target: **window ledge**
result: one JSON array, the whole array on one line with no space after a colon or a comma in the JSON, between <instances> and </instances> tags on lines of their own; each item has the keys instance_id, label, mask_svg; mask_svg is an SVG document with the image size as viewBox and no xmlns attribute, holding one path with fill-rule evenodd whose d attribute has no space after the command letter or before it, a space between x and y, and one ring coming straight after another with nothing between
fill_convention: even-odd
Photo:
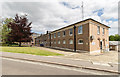
<instances>
[{"instance_id":1,"label":"window ledge","mask_svg":"<svg viewBox=\"0 0 120 77\"><path fill-rule=\"evenodd\" d=\"M71 36L74 34L69 34Z\"/></svg>"},{"instance_id":2,"label":"window ledge","mask_svg":"<svg viewBox=\"0 0 120 77\"><path fill-rule=\"evenodd\" d=\"M84 34L82 33L77 33L80 34Z\"/></svg>"},{"instance_id":3,"label":"window ledge","mask_svg":"<svg viewBox=\"0 0 120 77\"><path fill-rule=\"evenodd\" d=\"M80 44L84 44L82 43L77 43Z\"/></svg>"}]
</instances>

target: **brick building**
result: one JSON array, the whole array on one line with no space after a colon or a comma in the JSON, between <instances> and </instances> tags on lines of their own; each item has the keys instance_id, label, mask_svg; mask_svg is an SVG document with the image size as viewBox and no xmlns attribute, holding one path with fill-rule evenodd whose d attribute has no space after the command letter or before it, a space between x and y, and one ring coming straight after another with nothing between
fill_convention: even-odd
<instances>
[{"instance_id":1,"label":"brick building","mask_svg":"<svg viewBox=\"0 0 120 77\"><path fill-rule=\"evenodd\" d=\"M40 36L41 35L37 33L33 33L30 37L32 38L32 41L28 42L23 42L22 45L28 45L26 46L35 45L35 42L36 38Z\"/></svg>"},{"instance_id":2,"label":"brick building","mask_svg":"<svg viewBox=\"0 0 120 77\"><path fill-rule=\"evenodd\" d=\"M36 45L43 44L44 44L45 47L50 47L64 49L76 51L88 51L92 53L93 52L109 51L109 28L111 28L93 19L89 18L89 19L84 20L67 26L51 32L47 32L47 33L42 35L37 38L36 39Z\"/></svg>"}]
</instances>

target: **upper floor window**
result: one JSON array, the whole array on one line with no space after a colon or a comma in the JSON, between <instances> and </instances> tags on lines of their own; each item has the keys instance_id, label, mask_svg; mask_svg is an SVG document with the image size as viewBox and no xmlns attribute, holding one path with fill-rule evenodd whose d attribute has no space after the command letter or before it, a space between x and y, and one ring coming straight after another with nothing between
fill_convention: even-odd
<instances>
[{"instance_id":1,"label":"upper floor window","mask_svg":"<svg viewBox=\"0 0 120 77\"><path fill-rule=\"evenodd\" d=\"M105 33L105 28L103 28L102 33L103 31L103 36Z\"/></svg>"},{"instance_id":2,"label":"upper floor window","mask_svg":"<svg viewBox=\"0 0 120 77\"><path fill-rule=\"evenodd\" d=\"M69 41L69 44L73 44L73 40L71 38Z\"/></svg>"},{"instance_id":3,"label":"upper floor window","mask_svg":"<svg viewBox=\"0 0 120 77\"><path fill-rule=\"evenodd\" d=\"M56 33L54 33L54 38L56 38Z\"/></svg>"},{"instance_id":4,"label":"upper floor window","mask_svg":"<svg viewBox=\"0 0 120 77\"><path fill-rule=\"evenodd\" d=\"M49 35L49 40L50 38L50 33Z\"/></svg>"},{"instance_id":5,"label":"upper floor window","mask_svg":"<svg viewBox=\"0 0 120 77\"><path fill-rule=\"evenodd\" d=\"M78 44L83 44L83 39L79 39L78 42Z\"/></svg>"},{"instance_id":6,"label":"upper floor window","mask_svg":"<svg viewBox=\"0 0 120 77\"><path fill-rule=\"evenodd\" d=\"M100 34L100 26L97 26L97 34Z\"/></svg>"},{"instance_id":7,"label":"upper floor window","mask_svg":"<svg viewBox=\"0 0 120 77\"><path fill-rule=\"evenodd\" d=\"M84 27L80 26L78 28L78 34L82 34L82 30L83 28Z\"/></svg>"},{"instance_id":8,"label":"upper floor window","mask_svg":"<svg viewBox=\"0 0 120 77\"><path fill-rule=\"evenodd\" d=\"M65 36L65 31L63 31L63 36Z\"/></svg>"},{"instance_id":9,"label":"upper floor window","mask_svg":"<svg viewBox=\"0 0 120 77\"><path fill-rule=\"evenodd\" d=\"M69 35L71 36L73 33L73 29L69 29Z\"/></svg>"},{"instance_id":10,"label":"upper floor window","mask_svg":"<svg viewBox=\"0 0 120 77\"><path fill-rule=\"evenodd\" d=\"M58 32L58 37L60 37L60 32Z\"/></svg>"}]
</instances>

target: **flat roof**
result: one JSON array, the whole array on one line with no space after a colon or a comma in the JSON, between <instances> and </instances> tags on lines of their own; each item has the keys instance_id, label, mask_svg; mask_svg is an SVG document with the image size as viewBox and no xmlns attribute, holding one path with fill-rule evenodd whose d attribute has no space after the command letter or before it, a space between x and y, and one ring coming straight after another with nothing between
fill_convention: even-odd
<instances>
[{"instance_id":1,"label":"flat roof","mask_svg":"<svg viewBox=\"0 0 120 77\"><path fill-rule=\"evenodd\" d=\"M79 23L84 22L90 20L94 21L107 27L110 28L110 27L97 21L91 18L90 18L83 20L72 24L61 28L53 31L49 33L52 33L60 30L74 25Z\"/></svg>"}]
</instances>

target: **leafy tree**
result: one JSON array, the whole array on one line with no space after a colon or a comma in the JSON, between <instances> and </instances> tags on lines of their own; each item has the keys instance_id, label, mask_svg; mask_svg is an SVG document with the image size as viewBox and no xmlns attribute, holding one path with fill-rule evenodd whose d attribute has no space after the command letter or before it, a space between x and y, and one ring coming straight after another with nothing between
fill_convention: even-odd
<instances>
[{"instance_id":1,"label":"leafy tree","mask_svg":"<svg viewBox=\"0 0 120 77\"><path fill-rule=\"evenodd\" d=\"M11 30L8 28L8 24L11 22L13 22L13 19L11 18L7 18L1 22L1 28L2 28L0 33L1 37L3 43L9 43L8 38L8 34L9 34Z\"/></svg>"},{"instance_id":2,"label":"leafy tree","mask_svg":"<svg viewBox=\"0 0 120 77\"><path fill-rule=\"evenodd\" d=\"M115 37L115 41L120 41L120 35L117 34L113 37Z\"/></svg>"},{"instance_id":3,"label":"leafy tree","mask_svg":"<svg viewBox=\"0 0 120 77\"><path fill-rule=\"evenodd\" d=\"M110 41L115 41L114 35L110 35L109 38Z\"/></svg>"},{"instance_id":4,"label":"leafy tree","mask_svg":"<svg viewBox=\"0 0 120 77\"><path fill-rule=\"evenodd\" d=\"M33 23L31 21L29 24L27 17L27 15L22 16L18 16L18 15L17 13L14 19L14 22L10 22L9 24L9 28L11 28L11 33L10 31L9 35L10 33L9 38L8 40L12 42L19 42L19 46L21 46L21 42L29 42L33 39L30 37L32 35L31 31L31 27L29 26Z\"/></svg>"},{"instance_id":5,"label":"leafy tree","mask_svg":"<svg viewBox=\"0 0 120 77\"><path fill-rule=\"evenodd\" d=\"M120 35L118 34L114 34L116 35L110 35L109 38L110 41L120 41Z\"/></svg>"}]
</instances>

